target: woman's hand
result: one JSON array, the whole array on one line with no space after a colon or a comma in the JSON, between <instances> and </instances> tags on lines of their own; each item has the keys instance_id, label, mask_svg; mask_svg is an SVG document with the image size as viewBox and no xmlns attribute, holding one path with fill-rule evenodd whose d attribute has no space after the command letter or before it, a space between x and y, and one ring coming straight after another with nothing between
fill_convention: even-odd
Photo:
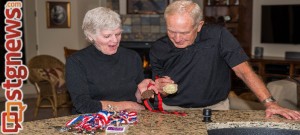
<instances>
[{"instance_id":1,"label":"woman's hand","mask_svg":"<svg viewBox=\"0 0 300 135\"><path fill-rule=\"evenodd\" d=\"M140 102L144 99L154 98L154 93L156 93L157 95L158 91L157 88L155 86L155 82L153 80L149 79L144 79L138 86L138 92L139 90L138 95L136 92L136 96L138 100L138 102Z\"/></svg>"},{"instance_id":2,"label":"woman's hand","mask_svg":"<svg viewBox=\"0 0 300 135\"><path fill-rule=\"evenodd\" d=\"M145 107L142 105L136 102L128 101L121 101L120 103L121 107L119 111L122 110L133 110L137 111L141 110L145 110Z\"/></svg>"},{"instance_id":3,"label":"woman's hand","mask_svg":"<svg viewBox=\"0 0 300 135\"><path fill-rule=\"evenodd\" d=\"M155 93L158 93L158 91L156 87L155 86L155 82L151 79L144 79L143 81L138 84L138 90L141 94L142 93L147 90L154 90Z\"/></svg>"},{"instance_id":4,"label":"woman's hand","mask_svg":"<svg viewBox=\"0 0 300 135\"><path fill-rule=\"evenodd\" d=\"M118 102L110 101L100 101L102 105L102 110L114 111L129 110L137 110L135 111L141 110L145 110L145 107L142 105L136 102L130 101L122 101ZM109 108L110 107L112 108Z\"/></svg>"}]
</instances>

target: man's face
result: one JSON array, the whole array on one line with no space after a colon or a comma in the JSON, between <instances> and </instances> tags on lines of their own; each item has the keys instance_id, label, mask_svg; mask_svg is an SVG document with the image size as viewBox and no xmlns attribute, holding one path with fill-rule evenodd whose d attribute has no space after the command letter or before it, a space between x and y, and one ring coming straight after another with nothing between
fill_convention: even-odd
<instances>
[{"instance_id":1,"label":"man's face","mask_svg":"<svg viewBox=\"0 0 300 135\"><path fill-rule=\"evenodd\" d=\"M197 36L197 34L201 29L204 22L203 21L194 23L194 20L187 14L183 15L176 14L172 15L168 15L166 18L166 20L167 32L168 36L173 43L177 48L185 48L190 45L193 44Z\"/></svg>"}]
</instances>

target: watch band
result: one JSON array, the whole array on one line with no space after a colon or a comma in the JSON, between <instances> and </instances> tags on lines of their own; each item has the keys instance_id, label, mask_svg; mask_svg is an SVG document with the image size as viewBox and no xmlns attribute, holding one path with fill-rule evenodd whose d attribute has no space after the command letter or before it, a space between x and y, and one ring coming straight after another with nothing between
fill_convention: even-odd
<instances>
[{"instance_id":1,"label":"watch band","mask_svg":"<svg viewBox=\"0 0 300 135\"><path fill-rule=\"evenodd\" d=\"M271 96L262 101L263 104L270 102L276 102L276 100Z\"/></svg>"}]
</instances>

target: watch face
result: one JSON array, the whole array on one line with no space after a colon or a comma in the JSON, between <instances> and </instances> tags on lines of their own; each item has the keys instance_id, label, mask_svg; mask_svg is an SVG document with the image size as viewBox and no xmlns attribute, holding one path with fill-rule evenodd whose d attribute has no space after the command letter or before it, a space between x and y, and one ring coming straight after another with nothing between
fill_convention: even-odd
<instances>
[{"instance_id":1,"label":"watch face","mask_svg":"<svg viewBox=\"0 0 300 135\"><path fill-rule=\"evenodd\" d=\"M272 96L262 101L262 103L265 103L263 104L270 102L276 102L276 101Z\"/></svg>"},{"instance_id":2,"label":"watch face","mask_svg":"<svg viewBox=\"0 0 300 135\"><path fill-rule=\"evenodd\" d=\"M51 10L51 20L54 24L59 25L63 24L66 20L67 19L67 15L66 11L62 6L58 5L54 6L53 6Z\"/></svg>"}]
</instances>

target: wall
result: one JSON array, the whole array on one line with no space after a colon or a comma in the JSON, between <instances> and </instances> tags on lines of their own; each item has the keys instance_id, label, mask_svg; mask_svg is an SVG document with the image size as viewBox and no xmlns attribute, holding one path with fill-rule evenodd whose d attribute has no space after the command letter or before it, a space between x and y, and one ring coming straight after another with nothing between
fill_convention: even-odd
<instances>
[{"instance_id":1,"label":"wall","mask_svg":"<svg viewBox=\"0 0 300 135\"><path fill-rule=\"evenodd\" d=\"M77 15L80 11L78 5L81 1L71 0L70 0L71 4L71 27L69 28L47 28L46 7L46 1L49 1L47 0L38 0L36 1L37 21L37 28L36 32L37 36L37 45L38 47L37 54L46 54L50 55L55 56L61 60L61 61L65 61L64 56L63 47L66 46L72 48L78 48L80 47L79 43L80 43L82 38L79 34L79 29L80 27L79 22L77 17L81 17Z\"/></svg>"},{"instance_id":2,"label":"wall","mask_svg":"<svg viewBox=\"0 0 300 135\"><path fill-rule=\"evenodd\" d=\"M298 0L254 0L253 7L253 22L252 27L253 25L252 32L252 53L254 56L254 48L257 47L263 47L264 49L264 56L269 56L284 57L286 51L296 51L300 52L300 45L296 45L278 44L272 44L260 43L260 39L261 33L260 35L261 24L260 26L261 18L261 6L264 5L274 5L293 4L300 4L300 1Z\"/></svg>"},{"instance_id":3,"label":"wall","mask_svg":"<svg viewBox=\"0 0 300 135\"><path fill-rule=\"evenodd\" d=\"M25 49L26 60L27 62L33 57L40 54L46 54L57 57L59 59L63 62L65 62L63 47L65 46L70 48L79 49L86 47L88 44L85 39L84 35L81 29L82 21L85 14L87 10L97 7L102 4L105 4L103 0L88 0L88 2L85 0L61 0L59 1L70 2L71 4L71 28L62 28L58 29L50 28L52 29L47 28L46 19L46 1L54 1L52 0L23 0L23 4L24 14L23 12L24 23ZM30 98L36 96L36 91L33 85L28 81L23 85L22 90L24 94L24 98ZM0 93L0 101L4 101L4 89ZM36 15L34 14L36 10Z\"/></svg>"},{"instance_id":4,"label":"wall","mask_svg":"<svg viewBox=\"0 0 300 135\"><path fill-rule=\"evenodd\" d=\"M36 36L37 38L36 31L36 20L34 13L35 15L35 1L33 0L24 0L24 11L23 15L24 21L24 25L23 23L24 28L25 48L26 61L27 61L33 57L37 55L36 47L37 43L37 41Z\"/></svg>"},{"instance_id":5,"label":"wall","mask_svg":"<svg viewBox=\"0 0 300 135\"><path fill-rule=\"evenodd\" d=\"M122 41L154 41L166 35L166 28L165 24L164 15L162 14L126 14L127 9L126 5L126 1L123 0L119 2L120 8L115 10L121 14L121 16L123 24L123 28ZM193 0L201 6L199 7L203 7L203 0ZM115 2L119 0L115 0L113 1ZM111 2L114 2L110 0L108 0ZM169 1L172 2L172 0Z\"/></svg>"},{"instance_id":6,"label":"wall","mask_svg":"<svg viewBox=\"0 0 300 135\"><path fill-rule=\"evenodd\" d=\"M63 49L64 46L76 49L80 49L88 45L81 29L82 20L87 10L97 7L100 3L99 0L89 0L89 2L84 1L72 0L61 0L64 2L71 2L71 28L47 28L46 15L46 2L50 0L24 0L24 10L25 32L26 54L26 61L30 60L33 56L41 54L46 54L51 55L56 57L62 61L65 62L64 54ZM36 16L34 15L36 10Z\"/></svg>"},{"instance_id":7,"label":"wall","mask_svg":"<svg viewBox=\"0 0 300 135\"><path fill-rule=\"evenodd\" d=\"M24 24L25 34L26 56L26 61L37 55L42 54L46 54L51 55L56 57L65 63L63 48L64 46L75 49L80 49L85 47L88 45L81 29L82 21L85 14L88 10L102 5L106 5L106 0L59 0L62 1L71 2L71 28L47 28L46 19L46 2L51 0L24 0ZM126 0L119 0L120 10L120 14L125 18L131 18L132 16L126 14ZM203 0L193 0L196 2L202 7ZM159 37L164 35L161 31ZM34 15L36 10L36 16ZM125 33L124 37L127 35ZM151 39L158 38L155 37Z\"/></svg>"}]
</instances>

